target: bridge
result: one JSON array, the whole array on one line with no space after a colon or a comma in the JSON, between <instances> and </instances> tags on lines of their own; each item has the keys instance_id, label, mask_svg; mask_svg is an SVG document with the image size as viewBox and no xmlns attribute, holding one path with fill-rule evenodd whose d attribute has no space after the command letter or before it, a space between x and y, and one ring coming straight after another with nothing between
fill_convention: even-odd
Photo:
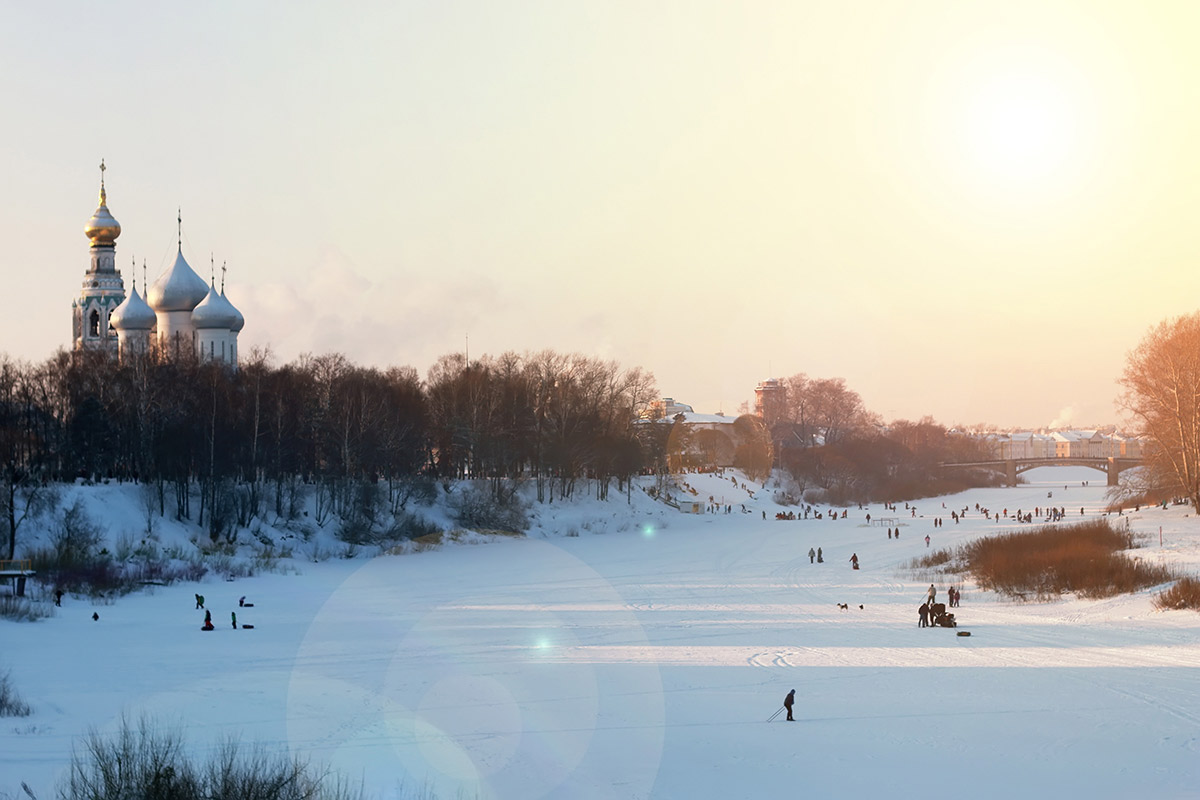
<instances>
[{"instance_id":1,"label":"bridge","mask_svg":"<svg viewBox=\"0 0 1200 800\"><path fill-rule=\"evenodd\" d=\"M0 560L0 582L11 581L13 588L13 594L17 597L24 597L26 579L37 574L32 568L31 560Z\"/></svg>"},{"instance_id":2,"label":"bridge","mask_svg":"<svg viewBox=\"0 0 1200 800\"><path fill-rule=\"evenodd\" d=\"M1142 465L1142 459L1122 457L1047 457L1045 458L1005 459L971 462L941 463L942 469L971 468L983 468L1005 473L1008 485L1015 486L1018 475L1034 468L1052 466L1081 466L1091 468L1106 473L1108 486L1117 486L1119 473L1123 470Z\"/></svg>"}]
</instances>

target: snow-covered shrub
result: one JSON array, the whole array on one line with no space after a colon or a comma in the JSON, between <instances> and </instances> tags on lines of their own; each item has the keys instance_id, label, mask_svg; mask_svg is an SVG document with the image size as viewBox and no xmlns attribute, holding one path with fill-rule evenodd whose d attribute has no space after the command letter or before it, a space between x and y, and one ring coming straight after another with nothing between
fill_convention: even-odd
<instances>
[{"instance_id":1,"label":"snow-covered shrub","mask_svg":"<svg viewBox=\"0 0 1200 800\"><path fill-rule=\"evenodd\" d=\"M26 598L7 595L0 595L0 618L16 621L35 621L54 616L53 608L47 603L38 602Z\"/></svg>"},{"instance_id":2,"label":"snow-covered shrub","mask_svg":"<svg viewBox=\"0 0 1200 800\"><path fill-rule=\"evenodd\" d=\"M526 530L529 524L526 506L513 487L502 487L498 493L491 491L486 483L465 484L449 497L449 505L455 521L464 528L480 531L495 531L518 532Z\"/></svg>"},{"instance_id":3,"label":"snow-covered shrub","mask_svg":"<svg viewBox=\"0 0 1200 800\"><path fill-rule=\"evenodd\" d=\"M343 506L341 518L337 533L338 539L353 544L363 544L375 542L379 538L385 500L383 488L378 482L364 480L355 482L347 489L347 501Z\"/></svg>"},{"instance_id":4,"label":"snow-covered shrub","mask_svg":"<svg viewBox=\"0 0 1200 800\"><path fill-rule=\"evenodd\" d=\"M139 493L141 505L142 518L144 522L144 532L148 537L154 533L157 525L157 518L162 515L163 507L162 484L148 483L142 483Z\"/></svg>"},{"instance_id":5,"label":"snow-covered shrub","mask_svg":"<svg viewBox=\"0 0 1200 800\"><path fill-rule=\"evenodd\" d=\"M29 716L32 712L31 708L17 693L12 685L9 672L0 673L0 717L20 717Z\"/></svg>"},{"instance_id":6,"label":"snow-covered shrub","mask_svg":"<svg viewBox=\"0 0 1200 800\"><path fill-rule=\"evenodd\" d=\"M137 546L134 536L128 532L119 534L114 545L114 549L117 561L122 562L126 562L132 559Z\"/></svg>"},{"instance_id":7,"label":"snow-covered shrub","mask_svg":"<svg viewBox=\"0 0 1200 800\"><path fill-rule=\"evenodd\" d=\"M416 514L402 511L394 515L392 524L381 538L391 542L403 540L411 540L441 532L441 527Z\"/></svg>"},{"instance_id":8,"label":"snow-covered shrub","mask_svg":"<svg viewBox=\"0 0 1200 800\"><path fill-rule=\"evenodd\" d=\"M103 529L87 513L80 498L73 505L64 511L52 536L51 543L56 555L57 565L61 567L86 563L95 559L97 555L97 549L104 540Z\"/></svg>"},{"instance_id":9,"label":"snow-covered shrub","mask_svg":"<svg viewBox=\"0 0 1200 800\"><path fill-rule=\"evenodd\" d=\"M822 505L828 502L828 496L825 490L818 488L810 488L805 491L803 495L803 501L811 505Z\"/></svg>"},{"instance_id":10,"label":"snow-covered shrub","mask_svg":"<svg viewBox=\"0 0 1200 800\"><path fill-rule=\"evenodd\" d=\"M419 475L401 477L390 483L389 488L390 502L393 512L399 512L405 510L410 502L419 505L429 506L436 500L438 495L438 488L436 482L430 477Z\"/></svg>"},{"instance_id":11,"label":"snow-covered shrub","mask_svg":"<svg viewBox=\"0 0 1200 800\"><path fill-rule=\"evenodd\" d=\"M1177 610L1187 609L1200 610L1200 579L1192 577L1184 577L1175 582L1171 587L1155 596L1153 603L1156 608L1162 610L1172 609Z\"/></svg>"},{"instance_id":12,"label":"snow-covered shrub","mask_svg":"<svg viewBox=\"0 0 1200 800\"><path fill-rule=\"evenodd\" d=\"M194 763L187 753L186 743L178 732L161 732L144 718L135 729L125 719L115 734L107 738L94 731L85 740L82 752L73 753L68 775L59 788L59 796L67 800L125 800L129 798L159 798L175 800L201 800L205 798L255 798L259 800L294 800L299 797L314 800L349 800L363 797L361 790L352 789L346 780L325 770L317 769L298 757L270 754L260 746L244 747L235 739L225 740L206 763Z\"/></svg>"},{"instance_id":13,"label":"snow-covered shrub","mask_svg":"<svg viewBox=\"0 0 1200 800\"><path fill-rule=\"evenodd\" d=\"M776 504L784 506L792 506L799 505L802 501L802 497L792 494L788 489L779 489L773 492L772 499Z\"/></svg>"}]
</instances>

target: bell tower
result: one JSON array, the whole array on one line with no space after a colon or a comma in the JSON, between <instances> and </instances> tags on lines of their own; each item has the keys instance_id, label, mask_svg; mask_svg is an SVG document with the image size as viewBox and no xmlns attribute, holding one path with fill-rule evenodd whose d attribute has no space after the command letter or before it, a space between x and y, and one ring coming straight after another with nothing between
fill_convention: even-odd
<instances>
[{"instance_id":1,"label":"bell tower","mask_svg":"<svg viewBox=\"0 0 1200 800\"><path fill-rule=\"evenodd\" d=\"M73 303L73 343L75 349L99 349L117 353L118 338L115 330L110 329L109 315L125 298L123 280L115 265L115 239L121 234L121 227L107 208L104 175L106 167L102 160L100 167L101 173L99 205L85 227L84 233L90 240L90 266L85 275L80 295Z\"/></svg>"}]
</instances>

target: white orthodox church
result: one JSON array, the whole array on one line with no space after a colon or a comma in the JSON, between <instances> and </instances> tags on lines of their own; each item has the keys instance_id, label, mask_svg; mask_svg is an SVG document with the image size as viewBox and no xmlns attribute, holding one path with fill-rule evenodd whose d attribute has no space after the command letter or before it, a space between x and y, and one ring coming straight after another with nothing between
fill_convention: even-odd
<instances>
[{"instance_id":1,"label":"white orthodox church","mask_svg":"<svg viewBox=\"0 0 1200 800\"><path fill-rule=\"evenodd\" d=\"M84 229L90 241L91 263L84 280L80 297L73 302L73 333L75 349L97 349L115 353L121 357L156 352L163 357L174 357L190 352L200 359L220 362L237 369L237 339L245 321L243 315L226 299L223 283L219 292L214 279L207 285L192 269L182 254L181 240L174 264L139 296L135 278L132 292L126 297L122 275L115 265L115 241L122 229L107 207L102 164L99 206Z\"/></svg>"}]
</instances>

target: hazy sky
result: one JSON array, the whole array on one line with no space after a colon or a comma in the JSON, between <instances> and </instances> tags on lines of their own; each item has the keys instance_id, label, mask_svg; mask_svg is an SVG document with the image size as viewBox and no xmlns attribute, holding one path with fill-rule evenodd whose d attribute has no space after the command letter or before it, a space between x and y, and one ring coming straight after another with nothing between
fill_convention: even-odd
<instances>
[{"instance_id":1,"label":"hazy sky","mask_svg":"<svg viewBox=\"0 0 1200 800\"><path fill-rule=\"evenodd\" d=\"M0 34L2 197L10 305L0 320L0 350L37 361L70 344L70 305L89 261L83 226L96 206L100 159L106 159L109 208L123 226L116 257L130 285L129 259L147 260L151 281L174 260L177 206L182 208L185 257L207 279L211 257L229 264L228 295L247 318L241 349L269 344L282 361L304 352L341 351L362 364L428 366L469 339L471 355L552 348L610 358L654 372L660 391L703 411L733 413L770 376L842 377L885 419L933 416L939 421L1024 426L1117 421L1113 400L1126 354L1155 322L1195 310L1200 296L1200 3L1188 2L703 2L433 2L7 4Z\"/></svg>"}]
</instances>

